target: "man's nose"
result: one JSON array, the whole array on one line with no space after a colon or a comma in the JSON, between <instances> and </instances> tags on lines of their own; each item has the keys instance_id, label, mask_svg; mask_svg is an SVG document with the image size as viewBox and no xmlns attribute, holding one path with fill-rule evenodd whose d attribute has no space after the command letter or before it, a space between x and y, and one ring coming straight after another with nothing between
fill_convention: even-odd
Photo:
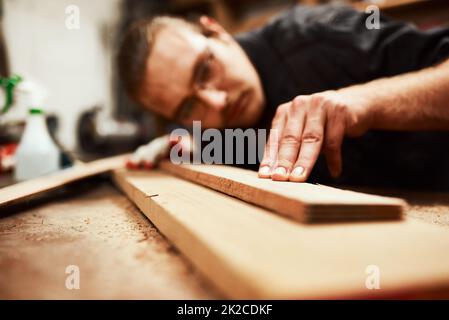
<instances>
[{"instance_id":1,"label":"man's nose","mask_svg":"<svg viewBox=\"0 0 449 320\"><path fill-rule=\"evenodd\" d=\"M206 88L208 89L201 89L197 91L197 96L203 103L207 104L207 106L215 109L219 111L220 111L226 107L227 101L227 92L225 91L214 89Z\"/></svg>"}]
</instances>

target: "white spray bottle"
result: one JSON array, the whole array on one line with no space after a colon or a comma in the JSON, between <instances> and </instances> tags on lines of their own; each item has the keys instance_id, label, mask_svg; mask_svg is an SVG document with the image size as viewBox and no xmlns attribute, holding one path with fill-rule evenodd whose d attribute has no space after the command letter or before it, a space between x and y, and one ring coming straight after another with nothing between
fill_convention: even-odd
<instances>
[{"instance_id":1,"label":"white spray bottle","mask_svg":"<svg viewBox=\"0 0 449 320\"><path fill-rule=\"evenodd\" d=\"M60 169L60 151L50 135L46 124L44 112L40 109L36 108L31 108L29 112L24 132L15 155L15 180L20 181L27 180L51 173Z\"/></svg>"}]
</instances>

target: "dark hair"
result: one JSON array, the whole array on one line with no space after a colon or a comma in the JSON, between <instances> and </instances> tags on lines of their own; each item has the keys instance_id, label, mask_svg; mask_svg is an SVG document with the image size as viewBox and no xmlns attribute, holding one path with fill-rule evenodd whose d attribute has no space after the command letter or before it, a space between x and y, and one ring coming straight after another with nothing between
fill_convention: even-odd
<instances>
[{"instance_id":1,"label":"dark hair","mask_svg":"<svg viewBox=\"0 0 449 320\"><path fill-rule=\"evenodd\" d=\"M199 32L199 28L194 24L179 18L164 16L160 16L152 19L147 19L138 21L132 24L126 32L124 36L117 56L118 68L118 73L122 83L128 95L138 103L138 100L142 84L144 80L147 60L155 41L158 32L164 27L168 25L186 27Z\"/></svg>"}]
</instances>

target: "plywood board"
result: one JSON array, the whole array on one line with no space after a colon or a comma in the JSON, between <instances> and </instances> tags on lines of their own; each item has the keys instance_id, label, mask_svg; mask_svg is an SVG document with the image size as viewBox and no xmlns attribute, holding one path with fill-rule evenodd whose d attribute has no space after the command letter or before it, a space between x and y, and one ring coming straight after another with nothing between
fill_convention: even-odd
<instances>
[{"instance_id":1,"label":"plywood board","mask_svg":"<svg viewBox=\"0 0 449 320\"><path fill-rule=\"evenodd\" d=\"M382 219L400 219L406 204L402 199L383 197L334 188L322 185L316 185L307 183L281 182L258 178L256 172L223 165L176 165L164 160L160 165L161 169L175 175L243 200L274 211L302 222L321 222Z\"/></svg>"},{"instance_id":2,"label":"plywood board","mask_svg":"<svg viewBox=\"0 0 449 320\"><path fill-rule=\"evenodd\" d=\"M132 203L111 184L105 183L98 183L88 188L75 191L61 201L48 201L38 206L28 207L15 214L0 218L0 300L25 299L37 300L46 299L182 299L217 299L222 298L186 260ZM68 290L65 284L69 275L65 272L68 265L76 265L80 271L80 288L76 290Z\"/></svg>"},{"instance_id":3,"label":"plywood board","mask_svg":"<svg viewBox=\"0 0 449 320\"><path fill-rule=\"evenodd\" d=\"M417 297L434 292L447 292L449 285L449 233L446 228L412 220L311 225L304 225L197 184L158 171L150 172L136 172L116 171L113 176L117 184L166 237L206 276L228 297L233 298L404 298ZM380 289L365 285L378 270Z\"/></svg>"},{"instance_id":4,"label":"plywood board","mask_svg":"<svg viewBox=\"0 0 449 320\"><path fill-rule=\"evenodd\" d=\"M58 188L72 182L110 171L119 168L124 167L125 160L129 155L122 155L98 160L87 163L78 163L72 167L60 171L52 174L29 180L6 187L0 189L0 208L14 204L20 201L27 200L44 193Z\"/></svg>"}]
</instances>

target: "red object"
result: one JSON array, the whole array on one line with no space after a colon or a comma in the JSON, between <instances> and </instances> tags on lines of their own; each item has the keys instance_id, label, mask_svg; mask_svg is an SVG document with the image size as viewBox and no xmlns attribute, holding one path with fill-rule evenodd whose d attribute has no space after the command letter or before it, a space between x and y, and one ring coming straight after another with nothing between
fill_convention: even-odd
<instances>
[{"instance_id":1,"label":"red object","mask_svg":"<svg viewBox=\"0 0 449 320\"><path fill-rule=\"evenodd\" d=\"M149 161L144 161L143 165L144 169L151 170L153 168L153 164Z\"/></svg>"},{"instance_id":2,"label":"red object","mask_svg":"<svg viewBox=\"0 0 449 320\"><path fill-rule=\"evenodd\" d=\"M131 170L134 170L138 168L138 166L134 163L129 160L127 160L126 165L127 168Z\"/></svg>"},{"instance_id":3,"label":"red object","mask_svg":"<svg viewBox=\"0 0 449 320\"><path fill-rule=\"evenodd\" d=\"M17 143L9 143L11 144L1 145L0 148L0 173L11 171L14 167L15 166L15 162L14 158L16 151L17 147Z\"/></svg>"},{"instance_id":4,"label":"red object","mask_svg":"<svg viewBox=\"0 0 449 320\"><path fill-rule=\"evenodd\" d=\"M132 170L145 169L149 170L153 169L154 166L152 162L148 161L143 162L138 164L134 163L129 160L126 163L127 170L128 169Z\"/></svg>"}]
</instances>

